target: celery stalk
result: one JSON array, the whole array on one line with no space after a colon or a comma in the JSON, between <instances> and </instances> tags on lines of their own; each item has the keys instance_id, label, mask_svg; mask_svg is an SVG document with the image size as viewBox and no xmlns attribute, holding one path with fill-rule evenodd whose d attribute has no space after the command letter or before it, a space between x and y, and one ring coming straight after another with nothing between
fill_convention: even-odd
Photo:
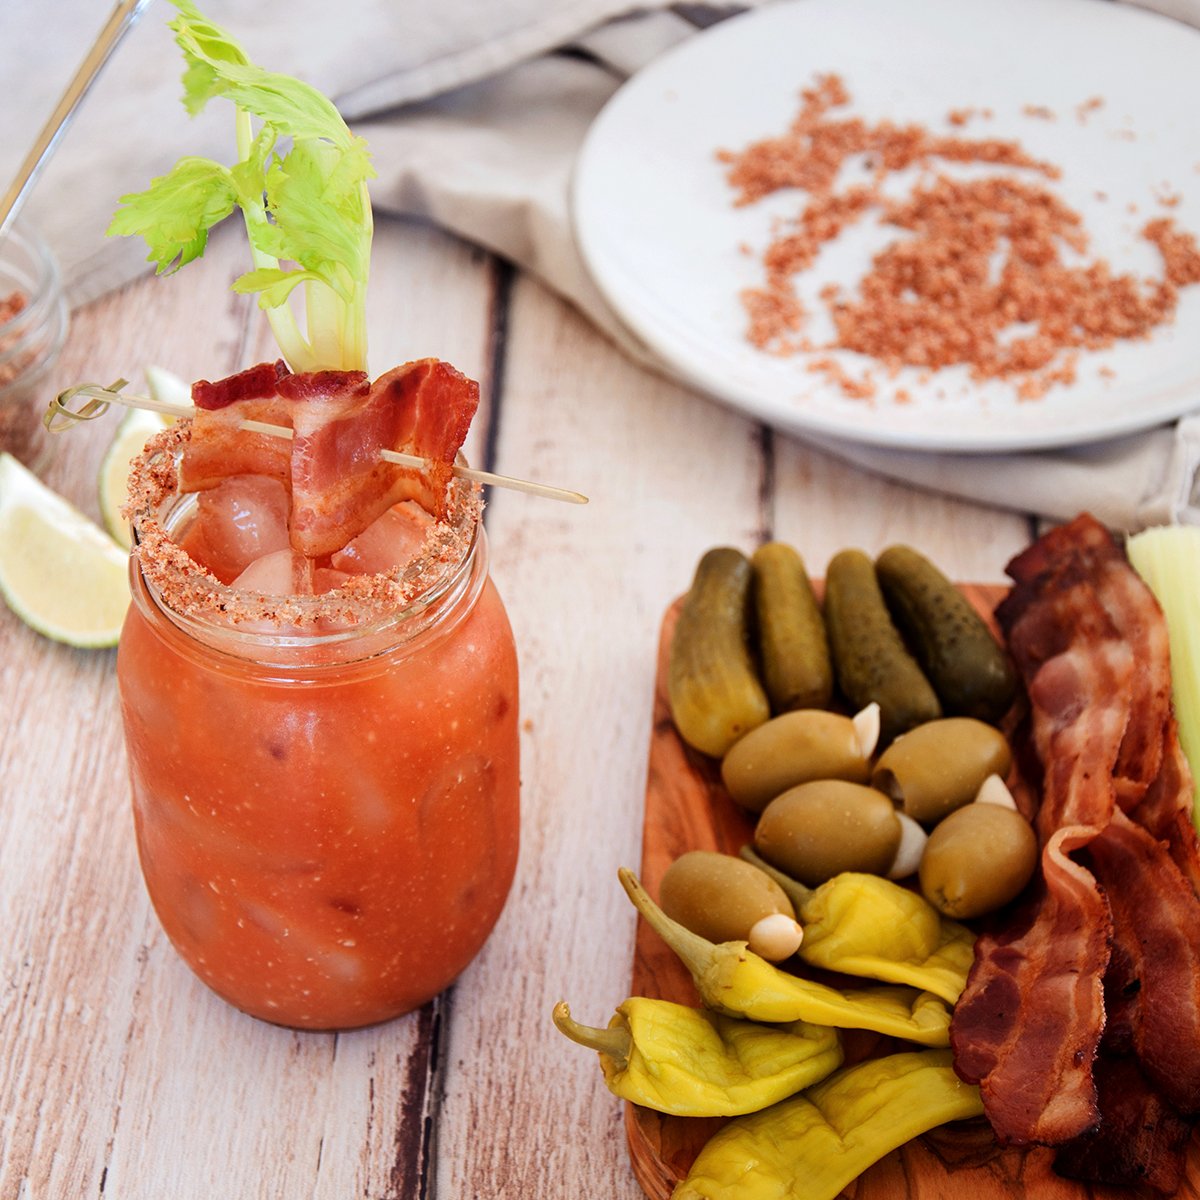
<instances>
[{"instance_id":1,"label":"celery stalk","mask_svg":"<svg viewBox=\"0 0 1200 1200\"><path fill-rule=\"evenodd\" d=\"M1127 539L1127 550L1131 563L1153 592L1163 610L1168 628L1171 660L1173 700L1181 744L1195 780L1200 780L1200 528L1181 526L1164 526L1146 530ZM1200 793L1193 792L1193 820L1200 831Z\"/></svg>"},{"instance_id":2,"label":"celery stalk","mask_svg":"<svg viewBox=\"0 0 1200 1200\"><path fill-rule=\"evenodd\" d=\"M367 181L374 175L365 141L351 133L331 101L302 81L266 70L252 63L235 40L201 14L192 0L171 0L179 14L170 24L185 60L184 104L193 115L218 96L234 103L238 160L230 166L210 159L185 157L143 191L122 196L108 233L143 237L160 274L175 271L204 254L210 229L240 208L243 215L254 267L232 285L238 293L256 294L283 354L294 371L366 369L365 291L369 272L372 220ZM289 304L293 290L302 284L305 300L303 329Z\"/></svg>"}]
</instances>

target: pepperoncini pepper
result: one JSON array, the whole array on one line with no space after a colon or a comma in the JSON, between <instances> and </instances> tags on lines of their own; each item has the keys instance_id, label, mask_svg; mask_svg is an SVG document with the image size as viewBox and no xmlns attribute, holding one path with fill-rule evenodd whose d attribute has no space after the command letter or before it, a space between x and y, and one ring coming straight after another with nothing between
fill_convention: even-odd
<instances>
[{"instance_id":1,"label":"pepperoncini pepper","mask_svg":"<svg viewBox=\"0 0 1200 1200\"><path fill-rule=\"evenodd\" d=\"M565 1001L557 1004L552 1015L557 1028L571 1040L598 1051L607 1086L618 1097L665 1113L693 1117L738 1115L760 1110L823 1079L840 1066L843 1056L838 1034L834 1029L798 1022L773 1028L662 1000L634 996L619 1006L607 1030L576 1024Z\"/></svg>"},{"instance_id":2,"label":"pepperoncini pepper","mask_svg":"<svg viewBox=\"0 0 1200 1200\"><path fill-rule=\"evenodd\" d=\"M974 935L966 927L944 917L919 894L879 876L854 872L841 873L815 889L808 889L765 862L750 847L744 847L742 857L772 877L787 893L805 930L799 955L808 964L837 972L921 988L954 1005L961 994L974 958Z\"/></svg>"},{"instance_id":3,"label":"pepperoncini pepper","mask_svg":"<svg viewBox=\"0 0 1200 1200\"><path fill-rule=\"evenodd\" d=\"M866 1029L932 1046L948 1046L950 1013L946 1003L933 994L900 987L839 990L786 973L750 951L744 941L713 944L665 916L632 873L623 867L618 875L634 906L688 968L704 1003L718 1012L770 1023L783 1023L801 1020L834 1027Z\"/></svg>"},{"instance_id":4,"label":"pepperoncini pepper","mask_svg":"<svg viewBox=\"0 0 1200 1200\"><path fill-rule=\"evenodd\" d=\"M759 1112L734 1119L711 1138L698 1155L686 1179L675 1188L671 1200L832 1200L855 1178L890 1151L922 1133L947 1122L981 1115L983 1110L978 1088L961 1082L954 1072L950 1050L926 1050L869 1060L843 1070L805 1092Z\"/></svg>"}]
</instances>

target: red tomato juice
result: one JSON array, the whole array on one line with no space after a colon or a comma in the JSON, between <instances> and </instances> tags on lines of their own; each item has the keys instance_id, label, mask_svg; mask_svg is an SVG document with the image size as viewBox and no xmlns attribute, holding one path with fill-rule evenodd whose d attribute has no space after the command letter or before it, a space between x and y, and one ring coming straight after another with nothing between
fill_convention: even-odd
<instances>
[{"instance_id":1,"label":"red tomato juice","mask_svg":"<svg viewBox=\"0 0 1200 1200\"><path fill-rule=\"evenodd\" d=\"M211 629L200 635L171 617L133 564L134 600L120 641L118 668L140 861L151 900L173 945L202 980L236 1007L273 1023L313 1029L358 1027L411 1011L445 988L476 955L499 916L513 877L518 849L518 678L511 631L500 598L487 575L482 532L467 586L413 636L391 626L331 647L318 637L281 655Z\"/></svg>"}]
</instances>

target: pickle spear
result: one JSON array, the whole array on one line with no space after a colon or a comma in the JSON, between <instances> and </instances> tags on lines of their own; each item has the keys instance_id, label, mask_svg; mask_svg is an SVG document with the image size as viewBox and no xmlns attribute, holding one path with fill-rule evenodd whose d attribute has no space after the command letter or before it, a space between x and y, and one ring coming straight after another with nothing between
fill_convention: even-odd
<instances>
[{"instance_id":1,"label":"pickle spear","mask_svg":"<svg viewBox=\"0 0 1200 1200\"><path fill-rule=\"evenodd\" d=\"M889 610L937 694L946 712L995 723L1007 712L1015 697L1016 677L1007 656L975 609L943 573L915 549L897 544L885 550L876 561L876 573Z\"/></svg>"},{"instance_id":2,"label":"pickle spear","mask_svg":"<svg viewBox=\"0 0 1200 1200\"><path fill-rule=\"evenodd\" d=\"M870 558L860 550L843 550L831 560L826 574L825 616L838 686L856 709L875 701L880 706L880 745L885 745L912 726L941 717L941 706L933 687L907 649L889 614Z\"/></svg>"},{"instance_id":3,"label":"pickle spear","mask_svg":"<svg viewBox=\"0 0 1200 1200\"><path fill-rule=\"evenodd\" d=\"M833 691L833 674L824 622L801 555L793 547L779 541L761 545L752 558L759 645L764 684L775 713L801 709L822 709L828 707Z\"/></svg>"},{"instance_id":4,"label":"pickle spear","mask_svg":"<svg viewBox=\"0 0 1200 1200\"><path fill-rule=\"evenodd\" d=\"M701 559L679 615L670 650L668 676L668 692L673 721L685 742L706 755L721 758L739 737L770 718L769 700L758 678L750 648L749 611L752 571L749 561L736 548L720 547L709 550Z\"/></svg>"}]
</instances>

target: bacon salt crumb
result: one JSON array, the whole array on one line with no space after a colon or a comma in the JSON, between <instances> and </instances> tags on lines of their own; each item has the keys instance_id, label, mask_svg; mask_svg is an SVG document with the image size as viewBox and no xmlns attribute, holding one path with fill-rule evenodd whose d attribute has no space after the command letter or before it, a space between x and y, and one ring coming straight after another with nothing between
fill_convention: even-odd
<instances>
[{"instance_id":1,"label":"bacon salt crumb","mask_svg":"<svg viewBox=\"0 0 1200 1200\"><path fill-rule=\"evenodd\" d=\"M876 394L876 386L870 372L866 372L862 377L856 379L849 374L841 363L831 358L823 358L809 363L806 369L811 372L823 374L830 383L838 387L848 399L873 399Z\"/></svg>"},{"instance_id":2,"label":"bacon salt crumb","mask_svg":"<svg viewBox=\"0 0 1200 1200\"><path fill-rule=\"evenodd\" d=\"M808 318L796 290L796 278L811 267L823 247L869 215L905 234L879 252L851 295L834 282L821 287L819 297L834 325L834 339L816 349L856 351L895 374L904 366L924 368L921 383L945 366L966 366L973 380L1008 379L1021 399L1036 399L1053 386L1076 380L1078 350L1103 348L1121 339L1146 338L1155 327L1173 319L1180 287L1200 282L1196 240L1164 219L1148 223L1141 235L1159 248L1166 271L1163 280L1114 274L1106 261L1074 262L1088 251L1082 217L1040 183L1013 174L1018 170L1052 181L1060 176L1057 166L1031 157L1016 141L937 136L920 127L829 115L851 99L840 78L826 74L802 92L801 109L785 135L753 143L741 152L720 151L737 205L749 204L783 188L803 190L807 202L793 220L776 219L773 238L763 254L765 286L743 291L750 343L772 354L789 355L807 346L800 333ZM833 359L823 358L808 368L823 373L850 398L870 398L876 393L873 381L851 378ZM1006 173L964 180L929 173L935 161L1006 167ZM889 175L915 166L925 170L904 198L892 198L882 190ZM864 155L875 176L870 184L836 185L844 164ZM1104 104L1097 96L1076 110L1085 116Z\"/></svg>"},{"instance_id":3,"label":"bacon salt crumb","mask_svg":"<svg viewBox=\"0 0 1200 1200\"><path fill-rule=\"evenodd\" d=\"M134 551L146 582L166 607L187 618L251 628L266 623L275 627L274 632L308 634L344 631L398 614L449 581L466 559L483 507L479 487L456 481L451 485L448 518L431 522L420 554L411 563L374 576L355 576L337 588L316 596L275 596L242 590L223 584L172 540L159 517L163 505L178 494L178 453L191 437L191 420L183 420L149 439L143 452L131 464L128 498L121 514L135 526Z\"/></svg>"},{"instance_id":4,"label":"bacon salt crumb","mask_svg":"<svg viewBox=\"0 0 1200 1200\"><path fill-rule=\"evenodd\" d=\"M7 385L20 375L30 364L29 354L15 356L15 348L20 340L20 334L11 332L3 335L3 328L23 312L28 306L28 297L19 290L15 290L4 296L0 296L0 387Z\"/></svg>"},{"instance_id":5,"label":"bacon salt crumb","mask_svg":"<svg viewBox=\"0 0 1200 1200\"><path fill-rule=\"evenodd\" d=\"M1022 107L1022 113L1028 117L1050 121L1057 120L1056 114L1048 107L1044 105L1038 105L1028 104Z\"/></svg>"},{"instance_id":6,"label":"bacon salt crumb","mask_svg":"<svg viewBox=\"0 0 1200 1200\"><path fill-rule=\"evenodd\" d=\"M1085 124L1090 116L1104 107L1105 101L1103 97L1095 96L1086 100L1077 106L1075 111L1077 120L1082 124Z\"/></svg>"}]
</instances>

